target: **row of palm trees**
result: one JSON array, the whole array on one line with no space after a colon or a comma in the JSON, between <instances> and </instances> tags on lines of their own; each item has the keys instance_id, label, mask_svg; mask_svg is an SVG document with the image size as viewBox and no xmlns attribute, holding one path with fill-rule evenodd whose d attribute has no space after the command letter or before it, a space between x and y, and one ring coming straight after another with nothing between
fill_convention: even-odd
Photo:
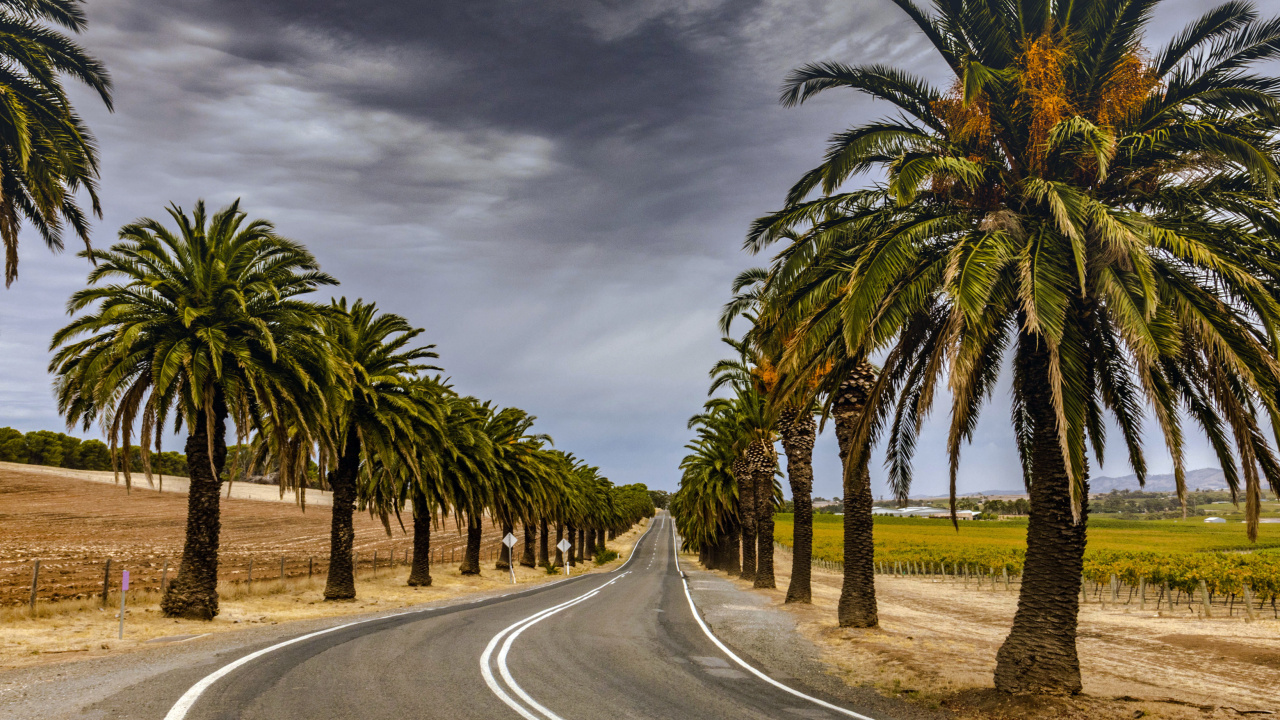
<instances>
[{"instance_id":1,"label":"row of palm trees","mask_svg":"<svg viewBox=\"0 0 1280 720\"><path fill-rule=\"evenodd\" d=\"M292 488L303 506L312 458L332 493L331 555L324 597L328 600L354 599L353 515L359 508L381 518L386 528L410 515L415 549L409 585L430 585L430 532L450 519L468 534L462 574L478 574L483 520L488 515L507 533L524 527L524 565L548 564L549 530L574 544L567 559L557 550L554 564L583 561L603 548L606 538L655 513L645 486L614 487L596 468L551 447L551 438L533 432L533 415L461 395L437 374L435 346L415 344L422 330L364 300L312 304L300 297L335 282L304 247L279 235L266 220L249 221L237 202L210 216L200 201L190 215L175 205L168 210L175 228L147 218L125 226L112 248L80 253L94 263L86 288L73 294L67 309L75 318L52 338L52 364L59 407L70 426L101 424L129 487L132 454L138 453L147 479L151 479L150 453L160 451L167 424L188 433L185 448L190 476L186 537L181 568L161 601L165 615L208 620L216 616L220 486L227 474L229 423L251 458L242 473L276 472L282 494ZM497 567L505 569L512 561L505 549Z\"/></svg>"},{"instance_id":2,"label":"row of palm trees","mask_svg":"<svg viewBox=\"0 0 1280 720\"><path fill-rule=\"evenodd\" d=\"M807 600L812 409L834 420L844 471L845 575L839 613L840 625L876 625L868 463L872 448L882 442L891 490L906 500L920 427L940 396L949 400L948 454L953 509L961 452L1003 373L1012 374L1012 426L1030 502L1025 573L1012 629L996 656L995 687L1010 693L1076 693L1081 687L1075 636L1088 511L1089 458L1101 465L1111 421L1139 478L1146 474L1143 421L1149 411L1172 458L1179 495L1184 488L1185 421L1191 419L1208 438L1237 497L1244 496L1249 537L1255 538L1262 482L1280 491L1280 466L1274 446L1280 424L1280 82L1254 68L1280 57L1280 19L1260 20L1251 4L1234 0L1211 9L1153 54L1145 48L1144 30L1160 0L956 0L925 11L910 0L896 0L952 74L951 86L940 88L905 70L879 65L809 64L791 74L781 97L788 106L841 87L887 102L895 114L835 134L823 162L794 183L782 208L755 222L745 243L752 252L775 251L769 267L742 274L724 316L751 321L730 386L733 396L707 405L673 505L685 537L713 563L772 578L763 534L750 549L747 533L763 533L772 468L751 467L775 434L783 440L796 508L796 570L788 599ZM741 553L723 550L740 535Z\"/></svg>"},{"instance_id":3,"label":"row of palm trees","mask_svg":"<svg viewBox=\"0 0 1280 720\"><path fill-rule=\"evenodd\" d=\"M201 202L190 216L173 206L174 231L149 218L124 226L118 243L104 252L89 248L88 222L75 197L82 189L99 217L97 144L74 110L62 85L64 75L87 84L111 108L111 83L105 68L65 35L85 30L84 0L0 0L0 171L0 235L6 252L6 287L18 276L18 229L24 220L39 232L51 250L61 250L63 228L70 227L87 245L82 255L95 263L86 289L73 295L67 310L83 314L53 337L56 392L68 425L102 423L128 487L135 458L151 480L151 451L160 452L166 423L188 432L185 448L191 481L183 565L161 604L167 615L209 619L218 613L219 486L228 473L271 468L303 504L312 455L333 494L332 557L325 598L354 598L353 514L358 507L381 517L389 533L391 518L411 513L416 553L410 584L429 584L430 530L450 517L469 534L463 573L478 573L483 516L490 515L507 533L520 523L526 538L523 563L533 565L533 539L540 533L538 560L547 563L549 522L576 545L568 562L581 561L616 533L655 512L644 486L613 487L595 468L550 447L550 437L532 433L532 415L460 395L435 372L433 347L412 345L422 330L361 300L318 305L297 298L336 283L305 248L280 236L263 220L248 222L238 203L208 217ZM252 462L228 467L228 423L251 450Z\"/></svg>"}]
</instances>

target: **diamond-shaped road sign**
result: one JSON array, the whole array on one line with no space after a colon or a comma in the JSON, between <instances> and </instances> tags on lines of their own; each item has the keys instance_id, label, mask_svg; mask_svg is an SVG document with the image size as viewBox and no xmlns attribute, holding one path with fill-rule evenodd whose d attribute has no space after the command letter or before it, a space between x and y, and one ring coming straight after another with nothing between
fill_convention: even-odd
<instances>
[{"instance_id":1,"label":"diamond-shaped road sign","mask_svg":"<svg viewBox=\"0 0 1280 720\"><path fill-rule=\"evenodd\" d=\"M518 541L516 536L512 533L508 533L503 539L503 544L509 548L514 546Z\"/></svg>"},{"instance_id":2,"label":"diamond-shaped road sign","mask_svg":"<svg viewBox=\"0 0 1280 720\"><path fill-rule=\"evenodd\" d=\"M562 552L566 552L571 548L571 544L568 540L562 539L555 547Z\"/></svg>"}]
</instances>

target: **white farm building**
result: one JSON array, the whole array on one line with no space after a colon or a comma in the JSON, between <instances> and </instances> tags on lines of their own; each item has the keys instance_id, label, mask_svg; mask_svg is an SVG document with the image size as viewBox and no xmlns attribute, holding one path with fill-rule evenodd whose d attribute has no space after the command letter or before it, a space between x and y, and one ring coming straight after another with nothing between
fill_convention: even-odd
<instances>
[{"instance_id":1,"label":"white farm building","mask_svg":"<svg viewBox=\"0 0 1280 720\"><path fill-rule=\"evenodd\" d=\"M950 519L950 513L948 509L924 506L900 508L878 507L872 509L873 515L904 517L924 517ZM972 520L977 513L970 510L961 510L956 513L958 519L965 520Z\"/></svg>"}]
</instances>

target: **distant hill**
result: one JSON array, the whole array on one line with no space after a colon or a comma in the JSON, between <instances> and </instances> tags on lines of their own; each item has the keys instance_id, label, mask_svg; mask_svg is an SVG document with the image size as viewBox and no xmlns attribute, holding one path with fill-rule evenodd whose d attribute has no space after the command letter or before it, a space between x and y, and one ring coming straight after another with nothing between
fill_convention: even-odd
<instances>
[{"instance_id":1,"label":"distant hill","mask_svg":"<svg viewBox=\"0 0 1280 720\"><path fill-rule=\"evenodd\" d=\"M1170 474L1148 475L1144 487L1139 485L1136 475L1132 474L1120 477L1100 477L1090 478L1089 484L1091 493L1106 493L1116 490L1122 491L1127 490L1135 491L1142 490L1158 492L1172 492L1176 490L1174 475ZM1215 467L1186 471L1186 489L1220 490L1228 488L1223 472Z\"/></svg>"}]
</instances>

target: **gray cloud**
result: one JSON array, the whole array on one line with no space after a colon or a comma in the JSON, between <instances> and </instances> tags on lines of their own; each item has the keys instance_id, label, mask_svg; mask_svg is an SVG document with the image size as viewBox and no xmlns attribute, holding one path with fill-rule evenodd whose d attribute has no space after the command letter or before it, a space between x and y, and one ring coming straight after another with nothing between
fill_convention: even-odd
<instances>
[{"instance_id":1,"label":"gray cloud","mask_svg":"<svg viewBox=\"0 0 1280 720\"><path fill-rule=\"evenodd\" d=\"M710 362L722 355L714 320L734 274L755 262L737 249L749 220L776 206L789 183L818 158L828 134L887 110L852 96L831 96L794 111L776 105L778 85L788 70L803 62L827 58L899 64L930 74L943 70L889 0L854 3L818 0L656 0L645 3L487 0L463 3L207 0L168 4L157 0L96 0L85 44L108 64L116 80L118 113L107 115L86 92L75 97L103 145L105 214L94 241L105 246L121 223L202 197L217 205L241 196L249 213L273 219L283 232L308 244L351 296L363 296L422 325L460 390L529 409L560 445L600 465L614 480L674 489L688 416L701 406ZM0 422L28 429L59 426L45 371L47 338L65 319L61 303L83 280L86 267L70 256L50 257L25 235L21 278L0 302ZM1002 397L996 398L967 457L961 485L974 489L1019 483ZM925 432L919 476L922 491L945 488L941 411ZM828 436L819 445L817 494L840 494L834 444ZM1190 0L1177 0L1178 21L1185 19Z\"/></svg>"}]
</instances>

